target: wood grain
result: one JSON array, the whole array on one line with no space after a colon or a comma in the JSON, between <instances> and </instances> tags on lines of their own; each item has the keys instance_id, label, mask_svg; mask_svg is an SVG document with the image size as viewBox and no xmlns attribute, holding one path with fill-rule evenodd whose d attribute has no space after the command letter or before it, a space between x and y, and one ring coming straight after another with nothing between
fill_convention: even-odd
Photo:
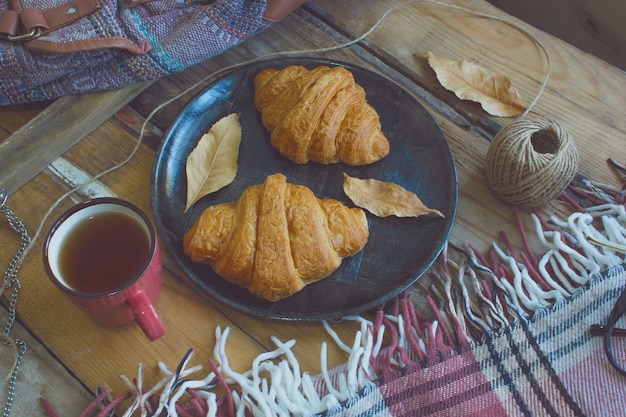
<instances>
[{"instance_id":1,"label":"wood grain","mask_svg":"<svg viewBox=\"0 0 626 417\"><path fill-rule=\"evenodd\" d=\"M106 120L116 111L137 95L151 83L147 82L119 90L63 97L54 102L9 137L0 143L0 160L4 162L0 167L0 187L11 193L20 188L57 158L63 154Z\"/></svg>"},{"instance_id":2,"label":"wood grain","mask_svg":"<svg viewBox=\"0 0 626 417\"><path fill-rule=\"evenodd\" d=\"M146 384L155 383L163 376L157 368L158 361L165 361L171 370L190 348L194 348L193 364L202 364L207 370L208 358L212 357L215 340L214 332L217 327L232 329L228 345L234 370L245 371L258 354L274 347L267 332L267 328L281 329L270 334L287 339L297 334L312 334L300 325L285 325L279 322L271 323L235 312L196 291L191 284L183 285L176 275L178 270L166 253L163 254L164 272L163 295L156 306L167 328L166 336L155 342L149 342L136 326L122 329L105 328L91 322L52 285L41 266L42 243L45 237L41 235L32 249L30 259L22 270L22 295L18 310L20 321L45 341L47 348L57 353L59 360L79 376L82 382L92 390L105 384L111 387L114 393L120 394L127 390L119 378L121 374L131 378L136 377L138 363L144 363ZM112 161L119 160L131 152L137 140L117 119L111 119L73 148L64 156L68 161L89 172L95 173L109 167ZM130 163L102 179L102 183L117 195L134 202L145 210L150 211L149 187L153 150L146 146L141 146ZM30 225L38 225L46 207L50 207L65 191L65 187L46 171L33 179L28 186L19 190L11 198L16 210L27 206L29 201L42 199L35 212L28 213L23 220ZM73 204L70 198L62 201L44 222L44 234L59 215ZM320 370L319 360L305 355L302 362L303 369L316 373ZM345 359L345 355L331 349L332 365L338 365ZM324 338L312 336L309 343L319 345ZM243 327L230 317L246 323ZM179 315L183 310L186 319L182 320ZM3 253L8 252L8 247L2 247ZM317 336L321 329L316 325Z\"/></svg>"},{"instance_id":3,"label":"wood grain","mask_svg":"<svg viewBox=\"0 0 626 417\"><path fill-rule=\"evenodd\" d=\"M501 242L501 231L507 234L515 248L522 247L512 207L500 202L490 191L484 179L483 165L490 141L499 128L515 120L489 117L474 103L461 101L440 86L432 70L413 54L429 51L451 59L467 59L509 76L524 97L531 101L537 94L548 65L530 35L548 50L551 68L548 83L533 111L558 120L573 134L581 157L579 173L597 182L621 186L620 179L606 163L607 156L625 163L626 118L622 117L626 102L626 74L617 69L478 0L453 2L460 6L503 18L507 23L424 1L405 4L398 0L382 0L374 2L315 0L266 32L205 63L153 83L128 103L125 111L146 119L156 107L192 87L188 93L159 110L150 120L154 129L127 164L99 180L115 193L150 211L150 176L153 159L160 140L159 132L165 132L185 104L220 70L274 52L318 49L339 45L368 31L388 9L398 6L364 41L341 50L305 54L345 60L384 74L415 96L434 118L447 139L456 163L459 187L458 211L450 240L458 244L471 243L478 251L487 251L494 242ZM320 370L319 353L323 341L330 342L330 366L344 362L347 354L334 346L320 323L289 323L253 317L221 305L199 291L180 271L166 252L162 255L165 268L163 293L157 307L165 321L167 333L163 339L150 344L135 326L115 330L102 328L88 321L52 287L44 273L40 259L42 235L23 268L23 297L18 309L20 322L39 339L89 390L107 383L116 394L125 390L118 375L135 376L139 362L145 364L147 385L161 377L155 363L162 359L171 369L191 346L197 351L192 363L205 365L212 355L215 327L233 328L227 347L234 366L243 371L257 354L273 347L270 336L297 340L295 350L303 369L315 374ZM136 120L128 127L121 117L108 118L125 99L108 109L108 116L91 109L88 116L76 111L77 102L47 107L31 125L0 144L2 162L19 149L19 162L10 161L11 168L2 167L1 182L12 189L11 204L32 230L36 230L48 210L68 187L49 172L38 173L48 163L46 154L60 155L93 176L125 159L137 145ZM427 274L411 289L423 314L430 314L424 298L425 289L437 284L437 278ZM536 210L540 214L567 214L570 208L556 200ZM356 332L352 322L335 323L342 340L349 343ZM56 208L41 228L44 234L55 217L74 202L69 197ZM520 211L523 226L532 236L533 227L528 211ZM16 241L1 239L0 254L13 252ZM48 127L52 134L45 136L43 149L36 147L37 139ZM0 126L10 132L12 122L4 121L0 111ZM32 158L38 167L18 173ZM530 246L542 250L539 240L531 238ZM60 117L65 108L71 109L72 118ZM78 120L81 124L68 126L69 120ZM62 134L69 134L73 139L65 141Z\"/></svg>"},{"instance_id":4,"label":"wood grain","mask_svg":"<svg viewBox=\"0 0 626 417\"><path fill-rule=\"evenodd\" d=\"M82 411L93 399L93 395L66 369L24 328L17 322L12 328L11 336L26 343L27 349L20 366L14 401L11 408L11 415L38 416L42 415L42 408L38 397L43 397L58 410L63 410L69 416L79 416ZM1 372L0 389L4 399L8 389L8 373L12 368L15 358L13 349L2 344L0 348L0 368ZM6 310L0 309L0 320L3 324L9 318ZM54 375L54 381L50 381L50 375Z\"/></svg>"}]
</instances>

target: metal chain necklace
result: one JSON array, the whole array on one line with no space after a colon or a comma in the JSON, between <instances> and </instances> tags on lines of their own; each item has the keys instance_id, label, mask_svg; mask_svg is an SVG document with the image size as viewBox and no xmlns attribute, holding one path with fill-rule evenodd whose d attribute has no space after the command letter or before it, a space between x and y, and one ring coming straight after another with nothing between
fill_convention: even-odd
<instances>
[{"instance_id":1,"label":"metal chain necklace","mask_svg":"<svg viewBox=\"0 0 626 417\"><path fill-rule=\"evenodd\" d=\"M8 318L2 336L2 344L6 346L15 348L15 361L8 380L7 398L5 404L2 417L9 417L14 400L16 383L20 364L27 350L27 346L26 342L20 339L12 339L10 336L11 330L16 318L16 313L19 291L21 287L18 274L23 262L23 257L31 241L28 231L23 223L6 204L8 198L8 194L6 190L0 188L0 212L4 213L12 230L21 236L21 243L17 252L11 261L4 275L1 293L12 288L9 305Z\"/></svg>"}]
</instances>

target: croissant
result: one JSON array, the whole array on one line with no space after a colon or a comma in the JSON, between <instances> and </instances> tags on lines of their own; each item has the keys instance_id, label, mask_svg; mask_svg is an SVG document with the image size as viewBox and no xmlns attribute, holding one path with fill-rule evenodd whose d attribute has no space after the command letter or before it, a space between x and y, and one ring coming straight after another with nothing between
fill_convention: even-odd
<instances>
[{"instance_id":1,"label":"croissant","mask_svg":"<svg viewBox=\"0 0 626 417\"><path fill-rule=\"evenodd\" d=\"M388 154L390 148L389 141L382 132L378 112L366 102L365 90L355 82L351 72L342 66L331 67L321 66L308 70L301 66L290 66L280 70L266 67L254 77L254 96L255 106L261 113L262 124L271 134L271 144L283 155L296 163L305 163L311 160L324 164L343 162L350 165L364 165L380 160Z\"/></svg>"},{"instance_id":2,"label":"croissant","mask_svg":"<svg viewBox=\"0 0 626 417\"><path fill-rule=\"evenodd\" d=\"M184 253L194 262L208 263L218 275L230 282L248 289L252 294L270 301L277 301L301 290L304 286L327 277L339 267L343 258L356 255L365 245L370 235L364 211L358 208L350 208L335 199L319 200L308 187L287 183L285 175L275 174L267 177L263 184L254 185L245 189L238 201L209 207L202 214L183 238Z\"/></svg>"}]
</instances>

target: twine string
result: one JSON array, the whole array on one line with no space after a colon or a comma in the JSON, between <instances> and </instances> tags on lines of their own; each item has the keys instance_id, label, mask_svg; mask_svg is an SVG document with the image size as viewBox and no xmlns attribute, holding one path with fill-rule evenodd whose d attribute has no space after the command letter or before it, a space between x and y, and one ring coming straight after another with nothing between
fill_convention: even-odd
<instances>
[{"instance_id":1,"label":"twine string","mask_svg":"<svg viewBox=\"0 0 626 417\"><path fill-rule=\"evenodd\" d=\"M143 141L147 126L150 121L158 112L211 80L219 78L222 74L241 67L246 66L261 60L276 57L318 53L325 53L347 48L365 39L372 33L394 12L411 4L424 3L432 4L469 14L478 17L501 22L520 32L534 43L545 57L546 69L544 77L534 98L521 117L525 117L537 103L542 95L548 82L551 69L550 57L545 47L531 33L500 17L472 10L464 7L435 0L410 0L391 7L383 13L369 29L354 39L333 46L320 48L289 51L282 51L265 54L246 61L225 67L203 78L172 98L168 99L153 109L143 123L136 144L128 156L121 162L97 174L83 183L77 185L58 198L44 215L31 242L24 255L28 253L40 235L47 220L55 209L70 195L96 181L108 174L124 166L132 159L139 149Z\"/></svg>"},{"instance_id":2,"label":"twine string","mask_svg":"<svg viewBox=\"0 0 626 417\"><path fill-rule=\"evenodd\" d=\"M486 175L490 188L504 201L512 205L531 207L542 205L560 194L572 180L578 168L578 155L575 143L565 128L555 121L542 116L535 115L522 118L500 130L495 137L486 155Z\"/></svg>"}]
</instances>

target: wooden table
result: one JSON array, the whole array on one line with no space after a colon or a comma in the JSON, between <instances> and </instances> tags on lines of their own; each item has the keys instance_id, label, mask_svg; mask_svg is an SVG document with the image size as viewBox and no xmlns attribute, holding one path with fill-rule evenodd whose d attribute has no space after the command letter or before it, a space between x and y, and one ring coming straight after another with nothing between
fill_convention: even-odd
<instances>
[{"instance_id":1,"label":"wooden table","mask_svg":"<svg viewBox=\"0 0 626 417\"><path fill-rule=\"evenodd\" d=\"M460 100L441 86L427 63L413 54L429 51L446 58L470 60L510 78L528 103L537 95L547 70L547 61L535 43L516 26L537 40L548 52L551 68L548 82L533 111L557 120L572 133L580 154L579 173L597 182L621 186L620 178L606 163L607 156L626 163L625 73L561 41L507 15L482 0L456 1L450 3L496 17L502 21L434 3L385 0L374 2L315 0L257 37L205 63L165 79L117 91L66 97L53 102L0 108L0 187L10 190L9 205L34 235L45 220L20 274L22 284L13 336L26 338L30 345L18 383L15 415L44 415L34 398L45 395L61 415L78 415L100 386L109 386L115 395L126 391L119 376L136 377L138 364L144 363L146 387L161 378L158 361L174 368L189 348L194 347L193 363L206 366L214 345L216 326L232 328L227 347L233 368L244 371L258 354L274 347L269 337L298 340L294 350L304 370L319 373L321 342L329 342L329 366L344 363L347 355L335 346L320 323L272 321L250 316L220 304L198 291L164 252L164 289L157 307L168 329L164 338L150 343L136 326L114 330L98 326L78 312L49 282L41 263L42 241L53 220L72 204L91 195L109 193L125 198L150 211L150 185L152 162L164 132L188 100L205 85L216 70L274 52L331 48L356 38L374 26L389 9L395 7L372 33L356 45L331 51L305 54L345 60L385 75L414 95L434 117L448 141L457 165L459 191L458 214L449 240L457 244L468 243L485 252L504 230L519 247L512 208L498 200L488 188L484 174L484 159L494 134L514 120L488 116L477 104ZM137 143L140 124L161 103L195 84L199 86L150 117L147 132L132 159L124 166L98 179L87 193L71 195L48 213L58 198L82 180L95 175L127 158ZM0 224L0 265L8 265L20 242L3 220ZM428 275L419 280L412 291L418 305L433 278ZM555 200L537 211L550 214L568 213L569 208ZM336 330L348 341L356 330L348 323L336 323ZM528 216L523 217L527 229L532 227ZM3 297L5 319L8 301Z\"/></svg>"}]
</instances>

